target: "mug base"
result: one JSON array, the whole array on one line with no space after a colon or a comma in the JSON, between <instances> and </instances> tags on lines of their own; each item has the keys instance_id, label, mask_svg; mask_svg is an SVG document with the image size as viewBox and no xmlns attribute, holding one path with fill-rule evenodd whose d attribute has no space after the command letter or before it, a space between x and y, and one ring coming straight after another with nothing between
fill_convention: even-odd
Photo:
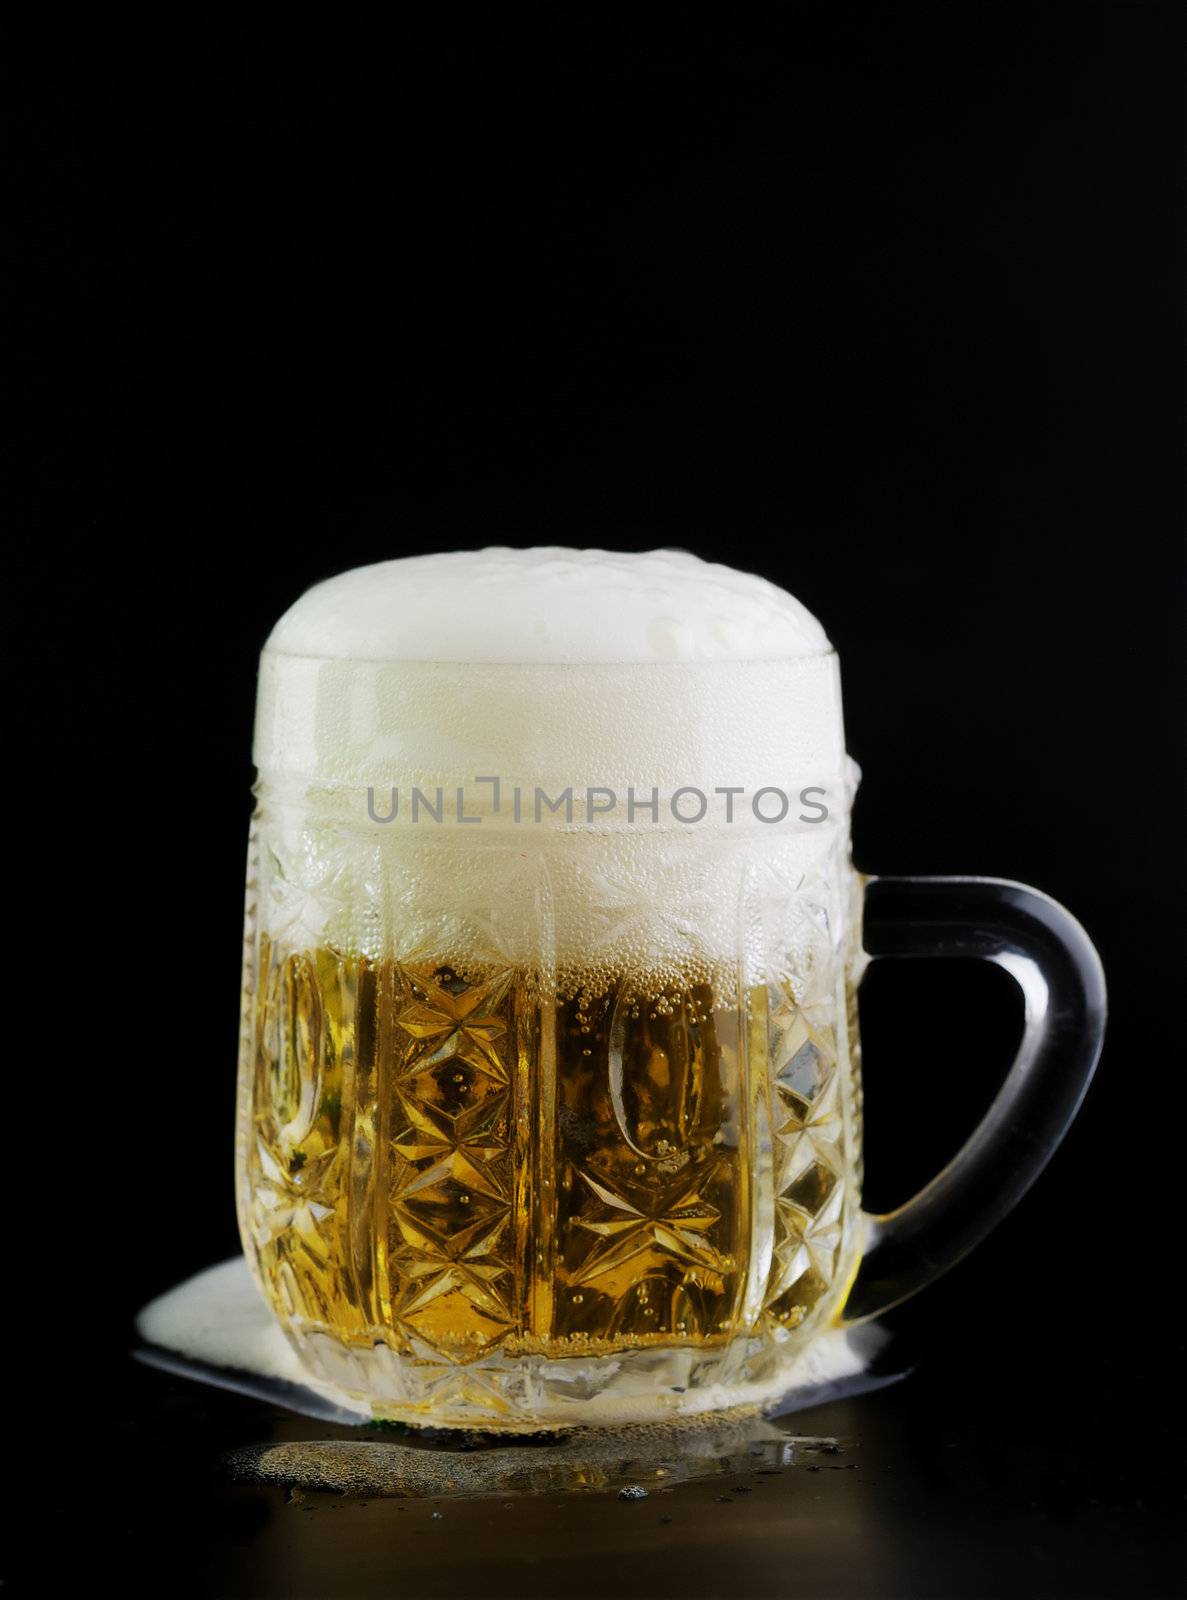
<instances>
[{"instance_id":1,"label":"mug base","mask_svg":"<svg viewBox=\"0 0 1187 1600\"><path fill-rule=\"evenodd\" d=\"M289 1335L303 1367L322 1385L369 1407L372 1418L423 1427L526 1433L669 1420L743 1408L760 1411L785 1394L800 1359L809 1353L813 1329L803 1328L781 1339L739 1338L713 1349L661 1346L625 1350L614 1354L557 1359L538 1355L507 1355L497 1351L472 1363L451 1363L427 1345L409 1358L380 1342L369 1348L348 1347L326 1333L311 1331Z\"/></svg>"},{"instance_id":2,"label":"mug base","mask_svg":"<svg viewBox=\"0 0 1187 1600\"><path fill-rule=\"evenodd\" d=\"M142 1358L153 1365L328 1421L357 1425L377 1420L416 1428L519 1434L564 1432L579 1427L676 1420L731 1411L785 1412L901 1377L906 1368L883 1369L884 1332L870 1325L842 1330L825 1322L799 1328L781 1340L739 1340L715 1350L644 1349L588 1359L490 1358L467 1366L410 1362L386 1348L351 1350L325 1335L303 1336L300 1358L261 1298L242 1256L196 1275L146 1306L137 1319Z\"/></svg>"}]
</instances>

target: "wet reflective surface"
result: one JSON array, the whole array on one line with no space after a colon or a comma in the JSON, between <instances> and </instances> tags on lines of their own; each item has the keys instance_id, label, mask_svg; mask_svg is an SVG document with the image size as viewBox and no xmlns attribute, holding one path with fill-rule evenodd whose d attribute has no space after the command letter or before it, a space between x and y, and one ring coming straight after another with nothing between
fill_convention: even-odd
<instances>
[{"instance_id":1,"label":"wet reflective surface","mask_svg":"<svg viewBox=\"0 0 1187 1600\"><path fill-rule=\"evenodd\" d=\"M352 1599L359 1596L532 1598L757 1597L1167 1596L1180 1591L1183 1490L1170 1406L1156 1414L1139 1403L1148 1374L1104 1368L1091 1388L1070 1372L1060 1384L1037 1377L1024 1388L1002 1366L963 1371L955 1355L932 1348L908 1379L880 1390L835 1398L779 1419L728 1418L706 1425L541 1437L510 1444L488 1436L426 1435L312 1419L252 1396L217 1389L130 1361L84 1410L61 1414L50 1425L59 1466L47 1491L20 1495L18 1522L36 1501L42 1574L70 1572L129 1594Z\"/></svg>"},{"instance_id":2,"label":"wet reflective surface","mask_svg":"<svg viewBox=\"0 0 1187 1600\"><path fill-rule=\"evenodd\" d=\"M836 1439L796 1434L762 1418L729 1418L613 1430L577 1430L565 1437L508 1443L486 1441L460 1448L451 1441L407 1443L380 1439L289 1442L255 1447L235 1453L227 1462L233 1474L243 1481L372 1497L459 1500L487 1497L618 1491L621 1499L636 1500L701 1478L748 1479L755 1474L773 1475L796 1466L819 1471L822 1464L838 1467L846 1446Z\"/></svg>"}]
</instances>

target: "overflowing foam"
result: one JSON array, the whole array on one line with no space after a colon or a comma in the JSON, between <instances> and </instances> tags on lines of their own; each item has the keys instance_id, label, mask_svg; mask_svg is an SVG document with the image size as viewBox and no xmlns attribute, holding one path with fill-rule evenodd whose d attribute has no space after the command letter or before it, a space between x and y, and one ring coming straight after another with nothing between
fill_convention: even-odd
<instances>
[{"instance_id":1,"label":"overflowing foam","mask_svg":"<svg viewBox=\"0 0 1187 1600\"><path fill-rule=\"evenodd\" d=\"M824 654L831 648L822 627L797 599L764 579L672 549L635 554L549 547L525 550L493 548L393 560L346 571L310 589L282 616L268 642L269 651L341 660L574 664L773 660Z\"/></svg>"},{"instance_id":2,"label":"overflowing foam","mask_svg":"<svg viewBox=\"0 0 1187 1600\"><path fill-rule=\"evenodd\" d=\"M272 817L267 853L281 860L286 886L307 889L301 932L375 952L408 943L459 958L489 950L492 927L502 959L529 961L547 944L556 965L587 971L595 948L598 967L690 975L701 960L737 962L744 841L790 885L807 876L838 893L853 773L845 755L837 661L819 624L796 599L762 579L679 552L627 555L553 548L452 553L368 565L340 575L310 590L278 621L261 658L255 754L265 817ZM709 798L707 820L688 825L672 811L677 790L697 791ZM828 809L826 823L797 797L811 787ZM618 797L613 814L593 812L593 790ZM412 806L414 787L429 801L416 826ZM751 801L764 788L768 817L758 819ZM786 816L771 826L779 794L788 795ZM552 810L551 801L569 791L573 806ZM684 812L697 811L696 792L684 795ZM538 788L550 803L533 808Z\"/></svg>"}]
</instances>

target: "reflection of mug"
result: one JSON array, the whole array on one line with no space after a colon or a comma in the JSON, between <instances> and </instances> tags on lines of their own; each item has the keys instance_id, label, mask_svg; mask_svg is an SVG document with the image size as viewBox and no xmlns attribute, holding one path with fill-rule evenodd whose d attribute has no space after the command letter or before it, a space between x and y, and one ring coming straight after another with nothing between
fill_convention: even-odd
<instances>
[{"instance_id":1,"label":"reflection of mug","mask_svg":"<svg viewBox=\"0 0 1187 1600\"><path fill-rule=\"evenodd\" d=\"M792 1362L820 1328L885 1309L949 1267L1001 1217L1043 1165L1074 1110L1100 1050L1104 1000L1099 961L1076 922L1036 890L982 879L857 879L847 859L851 768L844 757L837 662L814 622L771 586L678 556L601 558L505 552L387 564L323 584L283 618L263 656L256 754L260 775L251 862L238 1151L241 1231L263 1292L313 1375L372 1400L377 1413L440 1423L515 1427L709 1409L777 1396ZM869 954L976 954L998 961L1019 979L1028 1011L1022 1050L993 1109L953 1164L901 1211L873 1219L860 1211L860 1101L854 997L863 893ZM686 620L699 604L730 627L686 638L665 660L637 616L664 604ZM474 596L505 624L494 649L457 615ZM540 625L567 600L566 661Z\"/></svg>"}]
</instances>

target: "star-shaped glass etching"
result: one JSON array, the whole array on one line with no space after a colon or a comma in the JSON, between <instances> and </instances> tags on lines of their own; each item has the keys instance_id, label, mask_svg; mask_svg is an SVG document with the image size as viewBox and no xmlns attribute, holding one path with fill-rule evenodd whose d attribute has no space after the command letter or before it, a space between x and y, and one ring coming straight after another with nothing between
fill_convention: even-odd
<instances>
[{"instance_id":1,"label":"star-shaped glass etching","mask_svg":"<svg viewBox=\"0 0 1187 1600\"><path fill-rule=\"evenodd\" d=\"M785 1327L796 1327L834 1282L843 1232L844 1190L834 1174L820 1164L807 1167L796 1184L776 1201L776 1243L765 1303L768 1314ZM811 1200L814 1210L804 1203Z\"/></svg>"},{"instance_id":2,"label":"star-shaped glass etching","mask_svg":"<svg viewBox=\"0 0 1187 1600\"><path fill-rule=\"evenodd\" d=\"M493 1247L492 1233L501 1233L510 1204L483 1171L454 1154L403 1186L394 1203L404 1239L408 1244L443 1260L488 1254Z\"/></svg>"},{"instance_id":3,"label":"star-shaped glass etching","mask_svg":"<svg viewBox=\"0 0 1187 1600\"><path fill-rule=\"evenodd\" d=\"M307 1161L297 1155L284 1160L262 1135L255 1139L251 1209L252 1237L266 1278L281 1297L287 1315L323 1319L327 1316L326 1276L335 1257L338 1190L337 1153L334 1149Z\"/></svg>"},{"instance_id":4,"label":"star-shaped glass etching","mask_svg":"<svg viewBox=\"0 0 1187 1600\"><path fill-rule=\"evenodd\" d=\"M392 1256L392 1267L401 1284L395 1311L409 1329L446 1354L465 1357L476 1355L509 1330L515 1319L510 1297L514 1289L514 1270L500 1255L510 1215L510 1203L489 1188L482 1188L479 1170L448 1160L428 1170L395 1200L395 1218L401 1243ZM464 1209L468 1220L459 1226L458 1209Z\"/></svg>"},{"instance_id":5,"label":"star-shaped glass etching","mask_svg":"<svg viewBox=\"0 0 1187 1600\"><path fill-rule=\"evenodd\" d=\"M718 890L711 873L700 858L680 848L665 859L648 855L649 893L641 893L636 875L626 866L618 866L608 859L584 863L576 870L571 892L583 907L583 941L588 952L604 957L626 950L682 948L696 941L699 933L711 922L718 903Z\"/></svg>"},{"instance_id":6,"label":"star-shaped glass etching","mask_svg":"<svg viewBox=\"0 0 1187 1600\"><path fill-rule=\"evenodd\" d=\"M734 1262L712 1243L709 1236L723 1214L706 1196L719 1174L718 1163L708 1163L703 1170L661 1183L652 1174L646 1183L621 1182L617 1184L578 1168L577 1174L590 1196L588 1207L573 1218L573 1225L594 1236L593 1246L568 1280L573 1287L588 1285L613 1296L621 1295L645 1275L668 1266L682 1268L686 1282L704 1282L718 1289L722 1278L733 1270Z\"/></svg>"},{"instance_id":7,"label":"star-shaped glass etching","mask_svg":"<svg viewBox=\"0 0 1187 1600\"><path fill-rule=\"evenodd\" d=\"M305 829L295 836L282 839L273 836L261 862L261 889L265 923L275 940L292 949L312 949L376 929L380 918L377 857L374 851L360 857L353 839L348 849L331 828L323 831Z\"/></svg>"},{"instance_id":8,"label":"star-shaped glass etching","mask_svg":"<svg viewBox=\"0 0 1187 1600\"><path fill-rule=\"evenodd\" d=\"M458 1060L500 1085L508 1082L507 1068L499 1048L508 1031L508 1019L499 1010L512 978L505 970L486 982L453 990L452 985L438 973L434 978L403 973L405 999L395 1018L397 1024L413 1042L404 1064L404 1071L424 1072Z\"/></svg>"},{"instance_id":9,"label":"star-shaped glass etching","mask_svg":"<svg viewBox=\"0 0 1187 1600\"><path fill-rule=\"evenodd\" d=\"M514 1321L515 1273L504 1255L512 1210L507 1145L509 1070L505 1055L511 1024L503 1009L512 976L506 970L483 982L469 986L445 967L428 972L402 967L396 1023L409 1040L399 1069L392 1148L397 1164L391 1199L394 1228L391 1264L399 1284L395 1311L411 1332L451 1358L470 1359L507 1331Z\"/></svg>"},{"instance_id":10,"label":"star-shaped glass etching","mask_svg":"<svg viewBox=\"0 0 1187 1600\"><path fill-rule=\"evenodd\" d=\"M311 1160L283 1164L262 1137L256 1144L257 1173L253 1197L257 1221L257 1239L262 1244L290 1234L321 1261L328 1249L325 1225L333 1216L336 1184L331 1184L338 1151L331 1150Z\"/></svg>"},{"instance_id":11,"label":"star-shaped glass etching","mask_svg":"<svg viewBox=\"0 0 1187 1600\"><path fill-rule=\"evenodd\" d=\"M503 1133L505 1103L501 1100L487 1100L454 1113L442 1106L429 1104L401 1092L398 1097L405 1123L392 1142L396 1153L411 1164L427 1160L487 1163L504 1154L507 1148Z\"/></svg>"}]
</instances>

